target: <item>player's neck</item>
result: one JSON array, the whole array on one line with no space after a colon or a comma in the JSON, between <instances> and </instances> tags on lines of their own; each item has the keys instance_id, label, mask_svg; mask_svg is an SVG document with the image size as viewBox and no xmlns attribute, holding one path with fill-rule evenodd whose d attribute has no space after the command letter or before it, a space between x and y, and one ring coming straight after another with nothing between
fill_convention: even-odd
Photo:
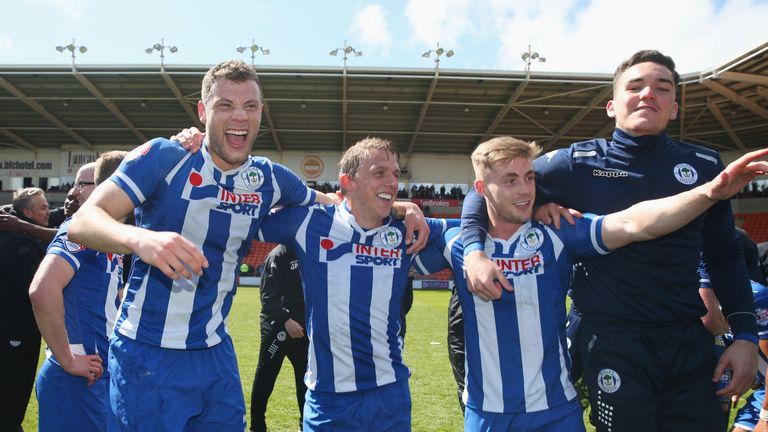
<instances>
[{"instance_id":1,"label":"player's neck","mask_svg":"<svg viewBox=\"0 0 768 432\"><path fill-rule=\"evenodd\" d=\"M380 227L384 224L384 220L376 216L374 212L365 210L362 206L356 205L354 201L347 197L346 201L346 205L349 211L354 217L357 224L365 230L369 230Z\"/></svg>"},{"instance_id":2,"label":"player's neck","mask_svg":"<svg viewBox=\"0 0 768 432\"><path fill-rule=\"evenodd\" d=\"M502 239L507 239L512 237L523 224L509 222L502 219L496 215L489 211L489 235L495 238Z\"/></svg>"}]
</instances>

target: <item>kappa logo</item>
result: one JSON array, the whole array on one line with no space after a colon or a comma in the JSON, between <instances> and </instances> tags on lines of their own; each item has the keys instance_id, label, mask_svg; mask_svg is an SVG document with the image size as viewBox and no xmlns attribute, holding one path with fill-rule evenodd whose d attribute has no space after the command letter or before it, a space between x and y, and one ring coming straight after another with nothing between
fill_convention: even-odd
<instances>
[{"instance_id":1,"label":"kappa logo","mask_svg":"<svg viewBox=\"0 0 768 432\"><path fill-rule=\"evenodd\" d=\"M599 373L597 378L598 384L601 390L607 393L614 393L620 389L621 385L621 379L618 373L611 369L602 369Z\"/></svg>"},{"instance_id":2,"label":"kappa logo","mask_svg":"<svg viewBox=\"0 0 768 432\"><path fill-rule=\"evenodd\" d=\"M259 189L263 185L264 181L264 175L261 170L252 166L245 169L241 174L241 176L246 186L250 187L254 191Z\"/></svg>"},{"instance_id":3,"label":"kappa logo","mask_svg":"<svg viewBox=\"0 0 768 432\"><path fill-rule=\"evenodd\" d=\"M628 177L628 172L620 170L614 169L609 170L605 170L593 169L593 176L598 177L615 178L624 177Z\"/></svg>"},{"instance_id":4,"label":"kappa logo","mask_svg":"<svg viewBox=\"0 0 768 432\"><path fill-rule=\"evenodd\" d=\"M383 245L387 247L392 248L396 247L400 245L402 241L402 236L401 232L397 229L393 227L389 227L379 234Z\"/></svg>"},{"instance_id":5,"label":"kappa logo","mask_svg":"<svg viewBox=\"0 0 768 432\"><path fill-rule=\"evenodd\" d=\"M690 185L695 183L698 178L698 174L696 170L690 165L685 163L680 163L674 167L673 171L676 178L679 182L686 185Z\"/></svg>"},{"instance_id":6,"label":"kappa logo","mask_svg":"<svg viewBox=\"0 0 768 432\"><path fill-rule=\"evenodd\" d=\"M543 244L544 238L543 233L537 228L529 228L523 235L520 241L520 246L524 249L531 251L535 251Z\"/></svg>"}]
</instances>

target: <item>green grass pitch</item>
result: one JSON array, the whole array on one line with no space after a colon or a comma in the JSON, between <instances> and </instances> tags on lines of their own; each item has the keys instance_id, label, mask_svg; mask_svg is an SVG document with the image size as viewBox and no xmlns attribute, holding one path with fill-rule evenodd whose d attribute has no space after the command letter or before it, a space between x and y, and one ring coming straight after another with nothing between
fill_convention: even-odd
<instances>
[{"instance_id":1,"label":"green grass pitch","mask_svg":"<svg viewBox=\"0 0 768 432\"><path fill-rule=\"evenodd\" d=\"M447 310L449 291L420 291L416 290L414 297L414 305L407 318L408 325L405 346L405 359L412 372L410 383L413 404L412 413L413 432L463 431L463 418L457 401L455 384L447 356L446 338L447 328ZM255 288L240 288L235 298L228 324L235 343L248 414L250 422L250 394L259 351L259 313L260 309L259 290ZM270 401L266 418L271 431L288 431L295 432L298 428L298 411L294 394L291 362L285 360ZM37 431L37 402L33 393L22 428L28 432ZM593 432L594 428L588 426L586 431Z\"/></svg>"}]
</instances>

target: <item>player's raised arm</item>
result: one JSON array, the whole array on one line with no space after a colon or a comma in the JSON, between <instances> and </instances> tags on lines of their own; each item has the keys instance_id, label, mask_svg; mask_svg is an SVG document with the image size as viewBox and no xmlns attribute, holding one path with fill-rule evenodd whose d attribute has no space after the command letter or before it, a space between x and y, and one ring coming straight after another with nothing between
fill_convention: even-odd
<instances>
[{"instance_id":1,"label":"player's raised arm","mask_svg":"<svg viewBox=\"0 0 768 432\"><path fill-rule=\"evenodd\" d=\"M712 181L685 192L669 197L641 202L625 210L607 215L602 225L602 237L607 247L614 249L635 241L651 240L679 229L694 219L718 201L730 198L741 190L758 175L768 173L768 162L759 160L768 154L768 148L748 153L730 164Z\"/></svg>"},{"instance_id":2,"label":"player's raised arm","mask_svg":"<svg viewBox=\"0 0 768 432\"><path fill-rule=\"evenodd\" d=\"M133 253L137 255L144 261L158 268L169 278L176 279L180 277L191 278L193 272L199 275L208 264L200 249L188 240L174 232L155 232L138 227L121 223L133 211L134 206L127 194L112 182L105 182L98 187L87 202L79 209L70 226L69 234L71 239L88 247L100 251L126 254Z\"/></svg>"}]
</instances>

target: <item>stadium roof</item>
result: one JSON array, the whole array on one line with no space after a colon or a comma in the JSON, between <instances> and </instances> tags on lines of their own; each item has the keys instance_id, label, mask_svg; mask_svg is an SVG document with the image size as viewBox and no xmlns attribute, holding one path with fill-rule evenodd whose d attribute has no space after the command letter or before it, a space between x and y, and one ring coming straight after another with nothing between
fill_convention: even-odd
<instances>
[{"instance_id":1,"label":"stadium roof","mask_svg":"<svg viewBox=\"0 0 768 432\"><path fill-rule=\"evenodd\" d=\"M258 72L267 104L255 150L339 151L366 135L384 136L394 141L405 156L414 153L468 154L486 137L510 134L522 139L535 139L547 149L562 147L574 141L609 135L614 126L603 110L610 94L611 76L607 74L539 73L438 69L417 69L258 67ZM156 136L168 136L185 127L199 123L195 112L202 77L209 66L176 66L158 70L158 66L44 66L38 65L0 66L0 149L60 150L87 149L133 146ZM685 75L678 96L680 115L669 128L670 135L715 149L740 151L765 145L768 134L768 42L714 70Z\"/></svg>"}]
</instances>

